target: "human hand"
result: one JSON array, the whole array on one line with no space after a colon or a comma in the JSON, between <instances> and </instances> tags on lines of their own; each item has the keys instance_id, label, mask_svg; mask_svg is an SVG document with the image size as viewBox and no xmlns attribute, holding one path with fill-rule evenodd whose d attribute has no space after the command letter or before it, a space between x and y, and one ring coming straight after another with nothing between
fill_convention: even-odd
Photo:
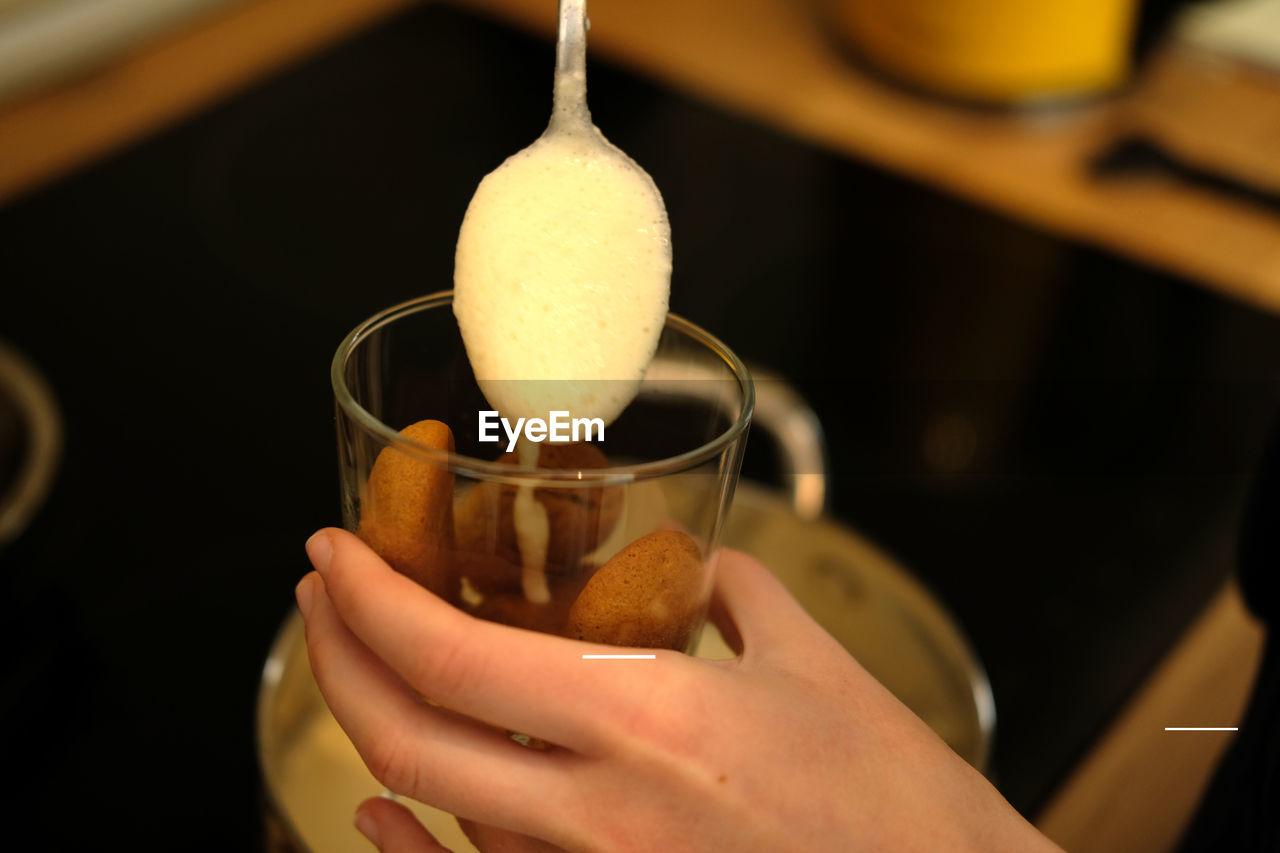
<instances>
[{"instance_id":1,"label":"human hand","mask_svg":"<svg viewBox=\"0 0 1280 853\"><path fill-rule=\"evenodd\" d=\"M654 661L591 661L581 656L612 649L474 619L394 571L352 534L331 528L315 534L306 547L317 572L304 577L297 590L313 672L327 703L375 777L391 791L453 812L485 853L502 850L1022 850L1057 849L1015 812L988 783L872 677L810 617L762 564L739 552L720 551L712 618L738 657L714 662L657 649ZM386 852L441 849L405 808L387 800L362 804L357 825ZM504 732L520 731L557 745L545 751L520 746Z\"/></svg>"}]
</instances>

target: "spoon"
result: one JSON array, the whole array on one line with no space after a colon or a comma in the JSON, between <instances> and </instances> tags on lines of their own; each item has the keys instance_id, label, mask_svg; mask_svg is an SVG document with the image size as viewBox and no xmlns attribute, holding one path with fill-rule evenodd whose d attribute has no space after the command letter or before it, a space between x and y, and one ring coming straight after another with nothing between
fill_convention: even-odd
<instances>
[{"instance_id":1,"label":"spoon","mask_svg":"<svg viewBox=\"0 0 1280 853\"><path fill-rule=\"evenodd\" d=\"M600 434L633 399L657 347L669 300L671 261L670 230L663 200L651 178L592 124L586 101L586 0L561 0L552 116L545 132L530 146L512 156L480 183L463 219L456 252L454 310L473 371L487 400L503 418L552 420L551 412L600 422ZM529 602L545 603L551 599L544 570L549 538L549 518L530 481L517 487L512 516L522 563L522 588ZM527 430L515 448L520 466L536 469L540 450Z\"/></svg>"},{"instance_id":2,"label":"spoon","mask_svg":"<svg viewBox=\"0 0 1280 853\"><path fill-rule=\"evenodd\" d=\"M585 0L561 0L559 7L559 23L557 40L556 69L553 91L553 112L547 133L560 131L579 132L585 127L604 137L591 123L586 100L586 78L585 63L587 22Z\"/></svg>"},{"instance_id":3,"label":"spoon","mask_svg":"<svg viewBox=\"0 0 1280 853\"><path fill-rule=\"evenodd\" d=\"M490 404L513 423L520 417L546 419L551 411L566 410L572 418L598 418L607 426L633 398L657 345L668 306L671 266L670 226L661 196L651 177L593 126L586 102L586 20L584 0L561 0L552 116L546 130L533 144L509 158L480 183L462 222L455 261L455 312L474 374Z\"/></svg>"}]
</instances>

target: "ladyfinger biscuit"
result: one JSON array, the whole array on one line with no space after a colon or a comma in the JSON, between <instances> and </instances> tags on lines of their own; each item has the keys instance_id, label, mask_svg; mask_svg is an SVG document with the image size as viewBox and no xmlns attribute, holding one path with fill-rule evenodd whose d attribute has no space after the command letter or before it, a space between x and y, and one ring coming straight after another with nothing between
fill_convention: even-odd
<instances>
[{"instance_id":1,"label":"ladyfinger biscuit","mask_svg":"<svg viewBox=\"0 0 1280 853\"><path fill-rule=\"evenodd\" d=\"M686 650L706 605L707 588L700 551L695 541L685 532L674 530L660 530L642 537L624 548L597 570L570 609L566 632L569 637L605 644Z\"/></svg>"},{"instance_id":2,"label":"ladyfinger biscuit","mask_svg":"<svg viewBox=\"0 0 1280 853\"><path fill-rule=\"evenodd\" d=\"M550 600L544 604L529 601L517 584L501 592L479 595L479 601L468 601L465 594L463 608L477 617L508 625L553 634L565 635L569 610L591 576L588 570L578 575L552 578L550 585ZM459 572L465 576L466 569L463 565ZM468 580L468 586L475 590L475 586Z\"/></svg>"},{"instance_id":3,"label":"ladyfinger biscuit","mask_svg":"<svg viewBox=\"0 0 1280 853\"><path fill-rule=\"evenodd\" d=\"M391 445L380 452L372 468L361 507L360 537L395 569L449 601L457 601L458 581L452 566L451 553L454 545L453 502L453 474L445 467L415 458ZM453 434L445 423L425 419L403 429L400 434L422 445L444 451L453 451Z\"/></svg>"},{"instance_id":4,"label":"ladyfinger biscuit","mask_svg":"<svg viewBox=\"0 0 1280 853\"><path fill-rule=\"evenodd\" d=\"M508 593L520 593L522 572L519 562L513 562L506 556L478 551L454 550L450 556L455 573L461 578L466 578L468 586L477 593L488 595Z\"/></svg>"},{"instance_id":5,"label":"ladyfinger biscuit","mask_svg":"<svg viewBox=\"0 0 1280 853\"><path fill-rule=\"evenodd\" d=\"M621 513L623 502L622 487L548 487L535 488L534 495L546 510L549 524L549 537L546 560L546 571L551 576L576 574L582 557L593 550L612 530ZM457 546L459 550L493 554L516 566L521 564L514 519L515 485L480 482L465 498L458 510L456 522ZM572 444L542 444L539 451L539 466L547 469L588 470L608 467L609 462L601 451L588 443ZM490 586L487 578L471 578L477 589L499 591L500 587ZM499 464L516 464L516 453L507 453L498 460ZM509 580L518 586L520 578L517 574Z\"/></svg>"}]
</instances>

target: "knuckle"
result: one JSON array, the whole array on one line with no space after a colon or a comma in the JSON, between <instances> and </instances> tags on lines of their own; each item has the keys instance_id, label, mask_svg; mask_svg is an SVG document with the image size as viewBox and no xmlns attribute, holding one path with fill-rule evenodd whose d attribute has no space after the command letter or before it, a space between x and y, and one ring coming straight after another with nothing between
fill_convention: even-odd
<instances>
[{"instance_id":1,"label":"knuckle","mask_svg":"<svg viewBox=\"0 0 1280 853\"><path fill-rule=\"evenodd\" d=\"M444 701L466 695L471 685L483 679L485 669L483 656L456 640L451 640L425 652L420 658L421 666L415 686L432 698Z\"/></svg>"},{"instance_id":2,"label":"knuckle","mask_svg":"<svg viewBox=\"0 0 1280 853\"><path fill-rule=\"evenodd\" d=\"M377 781L395 794L405 796L413 796L418 793L419 777L417 762L411 750L406 749L403 741L398 739L379 739L370 745L364 758L366 766Z\"/></svg>"},{"instance_id":3,"label":"knuckle","mask_svg":"<svg viewBox=\"0 0 1280 853\"><path fill-rule=\"evenodd\" d=\"M660 678L655 678L646 701L633 703L619 711L616 733L624 743L641 746L644 751L657 755L691 756L699 753L705 736L703 711L706 701L703 691L703 682L695 678L682 666L665 669Z\"/></svg>"}]
</instances>

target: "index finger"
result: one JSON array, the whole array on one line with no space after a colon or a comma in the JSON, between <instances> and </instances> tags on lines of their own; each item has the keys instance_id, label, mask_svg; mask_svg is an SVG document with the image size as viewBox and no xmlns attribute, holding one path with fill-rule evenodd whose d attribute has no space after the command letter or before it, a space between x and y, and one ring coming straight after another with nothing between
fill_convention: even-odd
<instances>
[{"instance_id":1,"label":"index finger","mask_svg":"<svg viewBox=\"0 0 1280 853\"><path fill-rule=\"evenodd\" d=\"M601 661L584 659L584 655L617 653L616 647L588 643L487 622L466 614L395 571L353 534L337 529L325 529L308 541L308 551L340 616L354 634L414 689L439 704L492 724L584 751L606 744L607 732L675 687L691 658L666 650L651 650L652 660Z\"/></svg>"}]
</instances>

